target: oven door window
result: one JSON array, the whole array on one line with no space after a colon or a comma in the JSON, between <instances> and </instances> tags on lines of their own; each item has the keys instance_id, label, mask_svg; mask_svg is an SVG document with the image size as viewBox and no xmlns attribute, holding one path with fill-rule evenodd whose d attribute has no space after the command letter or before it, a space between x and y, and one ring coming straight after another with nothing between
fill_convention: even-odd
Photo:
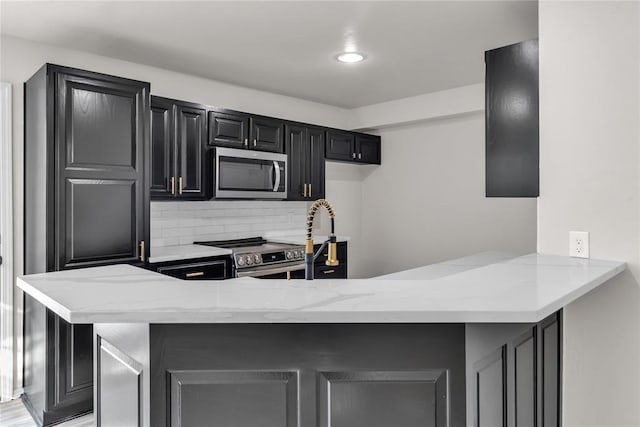
<instances>
[{"instance_id":1,"label":"oven door window","mask_svg":"<svg viewBox=\"0 0 640 427\"><path fill-rule=\"evenodd\" d=\"M256 159L251 159L220 156L218 165L219 169L218 174L218 181L217 185L219 190L228 191L285 191L285 177L284 162Z\"/></svg>"}]
</instances>

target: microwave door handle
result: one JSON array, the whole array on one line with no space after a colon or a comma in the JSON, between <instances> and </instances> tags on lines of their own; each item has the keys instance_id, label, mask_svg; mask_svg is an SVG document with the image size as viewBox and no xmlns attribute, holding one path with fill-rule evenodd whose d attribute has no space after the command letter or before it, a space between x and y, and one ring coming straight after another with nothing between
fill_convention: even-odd
<instances>
[{"instance_id":1,"label":"microwave door handle","mask_svg":"<svg viewBox=\"0 0 640 427\"><path fill-rule=\"evenodd\" d=\"M280 168L277 161L273 161L273 166L275 173L275 179L273 191L277 192L280 185L281 176L280 172Z\"/></svg>"}]
</instances>

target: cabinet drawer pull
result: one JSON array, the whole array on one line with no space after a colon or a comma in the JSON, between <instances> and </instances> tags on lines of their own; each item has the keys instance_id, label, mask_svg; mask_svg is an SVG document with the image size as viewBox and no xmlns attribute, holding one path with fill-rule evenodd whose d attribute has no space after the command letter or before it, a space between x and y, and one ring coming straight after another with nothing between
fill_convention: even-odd
<instances>
[{"instance_id":1,"label":"cabinet drawer pull","mask_svg":"<svg viewBox=\"0 0 640 427\"><path fill-rule=\"evenodd\" d=\"M257 145L257 141L255 138L253 141L253 146L256 147Z\"/></svg>"},{"instance_id":2,"label":"cabinet drawer pull","mask_svg":"<svg viewBox=\"0 0 640 427\"><path fill-rule=\"evenodd\" d=\"M179 194L182 195L183 193L183 179L181 175L179 178Z\"/></svg>"},{"instance_id":3,"label":"cabinet drawer pull","mask_svg":"<svg viewBox=\"0 0 640 427\"><path fill-rule=\"evenodd\" d=\"M172 176L170 179L170 183L171 193L173 195L175 195L175 177Z\"/></svg>"},{"instance_id":4,"label":"cabinet drawer pull","mask_svg":"<svg viewBox=\"0 0 640 427\"><path fill-rule=\"evenodd\" d=\"M185 277L186 276L188 278L204 276L204 272L189 272L191 273L186 273Z\"/></svg>"},{"instance_id":5,"label":"cabinet drawer pull","mask_svg":"<svg viewBox=\"0 0 640 427\"><path fill-rule=\"evenodd\" d=\"M360 153L358 153L358 159L362 159L362 154Z\"/></svg>"},{"instance_id":6,"label":"cabinet drawer pull","mask_svg":"<svg viewBox=\"0 0 640 427\"><path fill-rule=\"evenodd\" d=\"M356 153L354 153L356 152L352 153L352 158L355 159L356 159Z\"/></svg>"},{"instance_id":7,"label":"cabinet drawer pull","mask_svg":"<svg viewBox=\"0 0 640 427\"><path fill-rule=\"evenodd\" d=\"M139 259L144 262L145 258L145 244L144 240L142 241L140 241L139 245L140 249L140 252Z\"/></svg>"},{"instance_id":8,"label":"cabinet drawer pull","mask_svg":"<svg viewBox=\"0 0 640 427\"><path fill-rule=\"evenodd\" d=\"M327 270L323 271L323 274L330 274L335 273L335 270L331 269L332 270Z\"/></svg>"},{"instance_id":9,"label":"cabinet drawer pull","mask_svg":"<svg viewBox=\"0 0 640 427\"><path fill-rule=\"evenodd\" d=\"M303 197L307 197L307 184L305 184L307 183L303 184Z\"/></svg>"},{"instance_id":10,"label":"cabinet drawer pull","mask_svg":"<svg viewBox=\"0 0 640 427\"><path fill-rule=\"evenodd\" d=\"M248 147L248 140L246 137L244 140L244 146L247 147Z\"/></svg>"},{"instance_id":11,"label":"cabinet drawer pull","mask_svg":"<svg viewBox=\"0 0 640 427\"><path fill-rule=\"evenodd\" d=\"M310 183L308 184L309 188L308 193L308 197L310 197L311 199L312 195L312 184Z\"/></svg>"},{"instance_id":12,"label":"cabinet drawer pull","mask_svg":"<svg viewBox=\"0 0 640 427\"><path fill-rule=\"evenodd\" d=\"M291 271L287 271L286 275L286 279L289 280L291 280Z\"/></svg>"}]
</instances>

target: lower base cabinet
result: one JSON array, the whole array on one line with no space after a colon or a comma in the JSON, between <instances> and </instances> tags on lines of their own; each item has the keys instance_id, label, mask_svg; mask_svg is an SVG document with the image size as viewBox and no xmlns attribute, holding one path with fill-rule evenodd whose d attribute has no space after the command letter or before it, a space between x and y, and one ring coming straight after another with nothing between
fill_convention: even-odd
<instances>
[{"instance_id":1,"label":"lower base cabinet","mask_svg":"<svg viewBox=\"0 0 640 427\"><path fill-rule=\"evenodd\" d=\"M93 410L93 326L89 324L69 324L30 296L25 295L24 331L24 393L22 397L23 402L38 426L51 426L86 414Z\"/></svg>"},{"instance_id":2,"label":"lower base cabinet","mask_svg":"<svg viewBox=\"0 0 640 427\"><path fill-rule=\"evenodd\" d=\"M102 427L115 425L241 427L382 427L463 426L465 422L465 390L464 324L171 324L131 325L97 324L96 328L97 362L97 423Z\"/></svg>"},{"instance_id":3,"label":"lower base cabinet","mask_svg":"<svg viewBox=\"0 0 640 427\"><path fill-rule=\"evenodd\" d=\"M560 405L561 389L561 344L562 312L557 312L537 324L527 325L495 325L467 326L467 358L471 363L471 376L467 380L467 386L471 392L466 394L471 397L470 405L474 427L557 427L561 425ZM497 347L487 353L487 344L493 340Z\"/></svg>"}]
</instances>

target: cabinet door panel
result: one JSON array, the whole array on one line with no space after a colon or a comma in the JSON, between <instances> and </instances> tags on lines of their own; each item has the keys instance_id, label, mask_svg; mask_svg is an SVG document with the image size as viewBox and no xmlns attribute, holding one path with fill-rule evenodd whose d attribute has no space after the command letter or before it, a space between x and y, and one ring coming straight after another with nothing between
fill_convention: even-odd
<instances>
[{"instance_id":1,"label":"cabinet door panel","mask_svg":"<svg viewBox=\"0 0 640 427\"><path fill-rule=\"evenodd\" d=\"M152 97L151 114L151 145L150 190L152 198L172 198L171 189L171 178L173 177L175 152L174 135L174 122L173 103Z\"/></svg>"},{"instance_id":2,"label":"cabinet door panel","mask_svg":"<svg viewBox=\"0 0 640 427\"><path fill-rule=\"evenodd\" d=\"M446 370L426 370L420 371L378 372L372 371L336 372L320 372L319 384L320 390L318 398L319 427L399 427L446 426L447 396Z\"/></svg>"},{"instance_id":3,"label":"cabinet door panel","mask_svg":"<svg viewBox=\"0 0 640 427\"><path fill-rule=\"evenodd\" d=\"M264 151L268 151L282 153L284 148L283 139L283 131L284 129L283 122L275 119L259 118L252 117L250 120L251 126L251 132L249 144L249 148Z\"/></svg>"},{"instance_id":4,"label":"cabinet door panel","mask_svg":"<svg viewBox=\"0 0 640 427\"><path fill-rule=\"evenodd\" d=\"M513 381L514 393L510 393L513 404L513 418L515 427L536 427L537 369L536 365L537 357L535 328L532 328L514 341L512 353L513 361Z\"/></svg>"},{"instance_id":5,"label":"cabinet door panel","mask_svg":"<svg viewBox=\"0 0 640 427\"><path fill-rule=\"evenodd\" d=\"M68 179L64 187L66 203L65 208L65 220L62 236L66 250L62 254L61 264L63 268L111 260L121 262L135 262L138 257L137 202L139 189L135 180L108 180Z\"/></svg>"},{"instance_id":6,"label":"cabinet door panel","mask_svg":"<svg viewBox=\"0 0 640 427\"><path fill-rule=\"evenodd\" d=\"M244 142L248 142L249 119L247 115L209 111L209 132L208 145L236 148L243 148L247 146Z\"/></svg>"},{"instance_id":7,"label":"cabinet door panel","mask_svg":"<svg viewBox=\"0 0 640 427\"><path fill-rule=\"evenodd\" d=\"M303 200L307 199L306 192L306 184L308 184L307 169L307 160L306 149L307 131L305 127L290 125L285 125L286 150L288 157L288 200Z\"/></svg>"},{"instance_id":8,"label":"cabinet door panel","mask_svg":"<svg viewBox=\"0 0 640 427\"><path fill-rule=\"evenodd\" d=\"M356 144L359 162L374 164L380 164L381 152L380 139L379 137L358 135L356 138Z\"/></svg>"},{"instance_id":9,"label":"cabinet door panel","mask_svg":"<svg viewBox=\"0 0 640 427\"><path fill-rule=\"evenodd\" d=\"M176 121L177 137L176 144L178 152L177 158L176 191L178 197L194 199L204 199L206 182L205 170L206 140L206 110L178 104L176 108Z\"/></svg>"},{"instance_id":10,"label":"cabinet door panel","mask_svg":"<svg viewBox=\"0 0 640 427\"><path fill-rule=\"evenodd\" d=\"M56 96L54 118L58 175L56 194L56 269L121 262L132 263L138 260L138 243L148 237L148 192L146 188L145 169L148 141L148 86L142 83L87 73L71 74L59 72L56 76Z\"/></svg>"},{"instance_id":11,"label":"cabinet door panel","mask_svg":"<svg viewBox=\"0 0 640 427\"><path fill-rule=\"evenodd\" d=\"M486 109L486 197L537 197L539 193L539 100L538 77L538 40L531 40L485 52L486 72Z\"/></svg>"},{"instance_id":12,"label":"cabinet door panel","mask_svg":"<svg viewBox=\"0 0 640 427\"><path fill-rule=\"evenodd\" d=\"M135 134L136 120L136 94L118 91L117 89L97 87L76 82L67 82L65 95L67 112L66 135L66 168L80 168L88 166L95 169L100 169L104 167L136 168L137 158Z\"/></svg>"},{"instance_id":13,"label":"cabinet door panel","mask_svg":"<svg viewBox=\"0 0 640 427\"><path fill-rule=\"evenodd\" d=\"M356 154L355 139L354 135L350 133L331 130L326 132L326 139L327 137L325 156L327 159L348 161L353 161L357 156Z\"/></svg>"},{"instance_id":14,"label":"cabinet door panel","mask_svg":"<svg viewBox=\"0 0 640 427\"><path fill-rule=\"evenodd\" d=\"M98 372L98 399L96 411L97 425L102 426L142 426L140 402L142 402L141 383L142 365L98 335L97 344L98 355L96 368Z\"/></svg>"},{"instance_id":15,"label":"cabinet door panel","mask_svg":"<svg viewBox=\"0 0 640 427\"><path fill-rule=\"evenodd\" d=\"M169 402L171 426L241 426L264 427L280 426L285 427L297 427L298 403L297 372L243 371L220 371L216 370L196 371L183 371L168 371L170 382L170 393Z\"/></svg>"},{"instance_id":16,"label":"cabinet door panel","mask_svg":"<svg viewBox=\"0 0 640 427\"><path fill-rule=\"evenodd\" d=\"M474 427L506 427L507 400L506 397L506 346L504 346L474 365L475 384L474 409Z\"/></svg>"},{"instance_id":17,"label":"cabinet door panel","mask_svg":"<svg viewBox=\"0 0 640 427\"><path fill-rule=\"evenodd\" d=\"M558 312L554 314L541 322L538 331L539 346L538 350L540 377L539 381L540 397L539 416L542 421L542 427L559 427L561 422L560 412L561 368L561 316Z\"/></svg>"},{"instance_id":18,"label":"cabinet door panel","mask_svg":"<svg viewBox=\"0 0 640 427\"><path fill-rule=\"evenodd\" d=\"M309 198L313 200L321 199L325 197L325 161L324 157L325 141L324 137L325 133L323 129L315 128L309 128L308 131L308 181L310 184L309 192L310 190Z\"/></svg>"},{"instance_id":19,"label":"cabinet door panel","mask_svg":"<svg viewBox=\"0 0 640 427\"><path fill-rule=\"evenodd\" d=\"M49 393L50 407L67 407L74 404L76 411L83 412L91 410L92 406L93 384L93 326L89 324L70 324L48 310L48 323L51 329L51 335L55 343L52 349L52 353L49 359L49 364L55 366L48 372L52 377L48 383L58 388L54 393Z\"/></svg>"}]
</instances>

